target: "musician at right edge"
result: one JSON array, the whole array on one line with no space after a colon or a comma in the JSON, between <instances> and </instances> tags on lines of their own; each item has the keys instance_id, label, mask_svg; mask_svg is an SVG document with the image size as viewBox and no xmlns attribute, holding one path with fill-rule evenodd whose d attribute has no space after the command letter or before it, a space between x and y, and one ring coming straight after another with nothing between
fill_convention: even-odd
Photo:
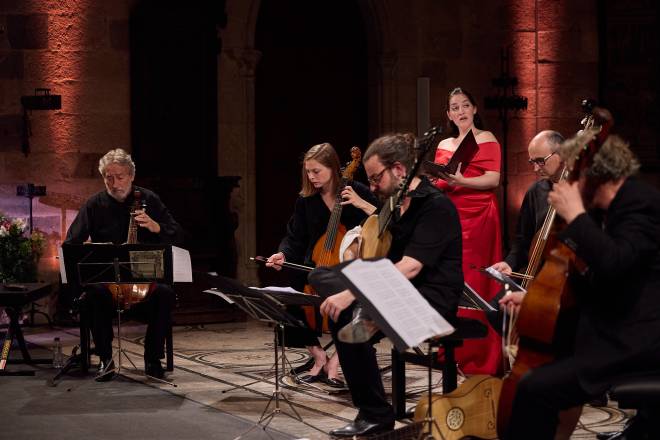
<instances>
[{"instance_id":1,"label":"musician at right edge","mask_svg":"<svg viewBox=\"0 0 660 440\"><path fill-rule=\"evenodd\" d=\"M506 435L506 439L552 439L556 432L559 411L583 404L604 393L622 376L660 370L660 192L631 176L640 168L627 143L612 134L593 157L593 163L582 171L577 182L558 182L548 196L548 200L568 226L558 236L589 268L572 283L578 305L579 321L572 355L532 369L522 377L516 388L512 412ZM503 307L524 308L523 295L518 293L508 294L499 302ZM564 160L577 143L575 139L562 144L561 151ZM642 430L658 430L658 427L645 426ZM630 432L626 438L639 438ZM660 438L656 431L649 438Z\"/></svg>"},{"instance_id":2,"label":"musician at right edge","mask_svg":"<svg viewBox=\"0 0 660 440\"><path fill-rule=\"evenodd\" d=\"M409 279L431 306L450 322L454 322L463 285L463 278L461 262L461 227L456 209L451 201L430 183L425 176L412 178L409 190L391 227L392 243L387 256L404 276ZM318 268L310 273L309 280L320 295L326 298L321 307L321 312L331 317L330 325L344 375L350 390L353 403L359 411L355 420L344 427L329 431L332 437L349 437L366 435L393 429L394 424L394 414L392 406L387 400L380 373L373 343L383 336L380 332L366 342L343 342L342 329L351 321L353 312L356 307L355 297L331 268ZM382 200L386 200L395 194L413 166L414 150L414 136L406 134L391 134L379 138L371 143L364 156L363 161L372 192Z\"/></svg>"}]
</instances>

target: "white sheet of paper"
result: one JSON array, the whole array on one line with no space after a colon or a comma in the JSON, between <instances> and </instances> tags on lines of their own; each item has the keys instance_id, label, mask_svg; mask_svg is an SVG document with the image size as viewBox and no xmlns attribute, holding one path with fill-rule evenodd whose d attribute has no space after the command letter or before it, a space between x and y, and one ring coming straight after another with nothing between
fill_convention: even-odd
<instances>
[{"instance_id":1,"label":"white sheet of paper","mask_svg":"<svg viewBox=\"0 0 660 440\"><path fill-rule=\"evenodd\" d=\"M62 281L63 285L68 283L66 273L64 262L63 251L61 245L58 249L58 256L59 268Z\"/></svg>"},{"instance_id":2,"label":"white sheet of paper","mask_svg":"<svg viewBox=\"0 0 660 440\"><path fill-rule=\"evenodd\" d=\"M173 282L192 282L192 276L191 259L189 251L172 245L173 274Z\"/></svg>"},{"instance_id":3,"label":"white sheet of paper","mask_svg":"<svg viewBox=\"0 0 660 440\"><path fill-rule=\"evenodd\" d=\"M382 259L375 261L356 260L341 270L378 311L409 347L417 346L428 338L451 334L455 330L421 295L408 279L407 280L389 259Z\"/></svg>"},{"instance_id":4,"label":"white sheet of paper","mask_svg":"<svg viewBox=\"0 0 660 440\"><path fill-rule=\"evenodd\" d=\"M300 292L289 286L283 287L285 286L269 286L265 287L261 287L263 288L255 287L249 287L252 289L261 290L265 290L281 292L299 294L305 294L304 292Z\"/></svg>"}]
</instances>

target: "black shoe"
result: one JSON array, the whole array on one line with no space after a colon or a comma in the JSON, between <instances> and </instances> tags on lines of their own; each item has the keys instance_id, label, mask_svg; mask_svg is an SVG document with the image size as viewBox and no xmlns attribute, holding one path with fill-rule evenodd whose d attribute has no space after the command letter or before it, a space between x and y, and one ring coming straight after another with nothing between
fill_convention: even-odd
<instances>
[{"instance_id":1,"label":"black shoe","mask_svg":"<svg viewBox=\"0 0 660 440\"><path fill-rule=\"evenodd\" d=\"M145 360L145 374L148 376L159 379L163 379L165 376L165 371L161 365L160 360L150 361Z\"/></svg>"},{"instance_id":2,"label":"black shoe","mask_svg":"<svg viewBox=\"0 0 660 440\"><path fill-rule=\"evenodd\" d=\"M322 372L317 375L312 375L310 374L299 377L296 380L297 383L303 383L307 384L314 383L319 381L323 381L325 377L325 374L326 373Z\"/></svg>"},{"instance_id":3,"label":"black shoe","mask_svg":"<svg viewBox=\"0 0 660 440\"><path fill-rule=\"evenodd\" d=\"M384 423L374 423L364 420L357 420L341 428L335 429L329 432L330 435L336 437L344 437L363 436L392 430L394 426L394 422Z\"/></svg>"},{"instance_id":4,"label":"black shoe","mask_svg":"<svg viewBox=\"0 0 660 440\"><path fill-rule=\"evenodd\" d=\"M346 386L345 383L341 380L337 378L330 378L326 376L325 376L320 379L324 384L325 384L333 388L343 389L347 387Z\"/></svg>"},{"instance_id":5,"label":"black shoe","mask_svg":"<svg viewBox=\"0 0 660 440\"><path fill-rule=\"evenodd\" d=\"M305 363L301 365L291 369L290 372L291 375L296 376L304 372L311 370L315 364L315 359L310 357Z\"/></svg>"},{"instance_id":6,"label":"black shoe","mask_svg":"<svg viewBox=\"0 0 660 440\"><path fill-rule=\"evenodd\" d=\"M115 369L115 365L113 359L107 359L105 360L101 360L99 367L96 374L95 381L100 382L104 382L109 381L113 379L116 373Z\"/></svg>"}]
</instances>

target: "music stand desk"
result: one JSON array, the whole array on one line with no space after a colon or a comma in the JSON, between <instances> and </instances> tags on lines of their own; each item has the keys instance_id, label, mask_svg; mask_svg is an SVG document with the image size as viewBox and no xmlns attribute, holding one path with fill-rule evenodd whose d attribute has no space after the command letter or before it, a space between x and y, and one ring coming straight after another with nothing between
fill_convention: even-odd
<instances>
[{"instance_id":1,"label":"music stand desk","mask_svg":"<svg viewBox=\"0 0 660 440\"><path fill-rule=\"evenodd\" d=\"M52 359L32 359L27 349L19 321L21 312L23 307L31 303L49 295L51 291L51 283L15 283L10 286L24 286L25 290L12 289L8 289L5 284L0 284L0 307L5 307L6 312L10 319L10 323L5 334L3 349L7 351L0 359L7 359L7 363L43 364L52 362ZM9 360L9 354L14 337L17 341L22 354L23 360ZM27 370L23 371L7 371L3 368L0 368L0 376L15 375L34 375L34 371Z\"/></svg>"}]
</instances>

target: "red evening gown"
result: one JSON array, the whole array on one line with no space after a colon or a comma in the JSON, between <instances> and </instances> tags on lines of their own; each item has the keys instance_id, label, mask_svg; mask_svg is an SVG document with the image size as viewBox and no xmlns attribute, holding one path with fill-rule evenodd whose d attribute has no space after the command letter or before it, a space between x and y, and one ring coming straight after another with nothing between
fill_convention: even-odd
<instances>
[{"instance_id":1,"label":"red evening gown","mask_svg":"<svg viewBox=\"0 0 660 440\"><path fill-rule=\"evenodd\" d=\"M462 228L463 246L463 269L465 281L488 302L497 294L499 287L497 283L478 271L478 269L502 260L502 245L500 221L495 190L479 190L456 186L449 186L444 180L438 179L436 186L445 192L454 203L458 211ZM466 340L463 346L456 350L456 356L459 366L464 372L472 374L496 374L502 370L502 359L501 338L488 323L483 311L464 308L459 308L458 316L477 319L485 323L488 328L488 335L485 339ZM461 171L464 177L475 177L483 175L486 170L500 172L501 159L500 146L497 142L479 143L479 150L467 167L461 166ZM435 163L446 164L454 152L438 148L435 158Z\"/></svg>"}]
</instances>

